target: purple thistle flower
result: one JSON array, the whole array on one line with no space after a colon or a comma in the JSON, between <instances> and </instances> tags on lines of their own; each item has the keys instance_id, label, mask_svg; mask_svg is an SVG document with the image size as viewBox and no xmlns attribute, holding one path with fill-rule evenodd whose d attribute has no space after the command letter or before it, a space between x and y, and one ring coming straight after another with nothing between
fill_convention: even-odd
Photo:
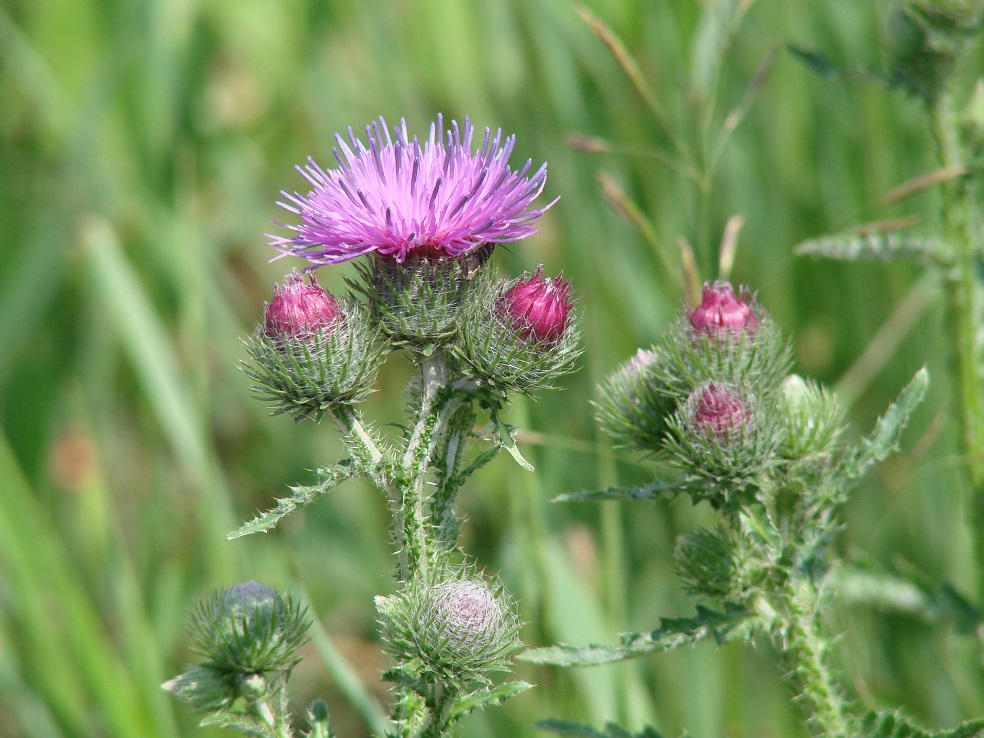
<instances>
[{"instance_id":1,"label":"purple thistle flower","mask_svg":"<svg viewBox=\"0 0 984 738\"><path fill-rule=\"evenodd\" d=\"M299 225L278 224L297 232L293 237L272 237L270 244L286 255L302 256L316 266L338 263L373 252L400 262L413 257L461 256L488 244L512 242L536 233L534 222L548 208L529 209L546 184L546 164L528 177L531 161L515 172L506 164L516 142L513 135L503 139L500 129L493 136L487 127L481 149L472 152L474 128L466 117L462 130L454 120L447 132L440 114L423 144L408 135L405 119L394 130L394 140L383 118L366 127L367 148L349 127L348 143L336 134L337 147L332 150L340 167L325 171L310 157L307 166L296 168L314 188L307 195L282 193L288 202L277 202L283 208L302 217Z\"/></svg>"}]
</instances>

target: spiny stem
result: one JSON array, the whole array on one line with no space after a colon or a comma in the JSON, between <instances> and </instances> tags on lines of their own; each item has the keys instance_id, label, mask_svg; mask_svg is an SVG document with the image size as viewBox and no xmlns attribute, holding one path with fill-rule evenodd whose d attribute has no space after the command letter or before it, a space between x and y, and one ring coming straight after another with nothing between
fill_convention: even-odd
<instances>
[{"instance_id":1,"label":"spiny stem","mask_svg":"<svg viewBox=\"0 0 984 738\"><path fill-rule=\"evenodd\" d=\"M401 481L403 488L402 513L406 544L410 558L411 576L426 576L428 568L428 547L427 522L424 505L426 476L434 446L434 439L440 435L443 413L435 410L441 393L447 384L447 369L442 348L435 348L430 355L421 355L422 395L418 418L407 444L401 467Z\"/></svg>"},{"instance_id":2,"label":"spiny stem","mask_svg":"<svg viewBox=\"0 0 984 738\"><path fill-rule=\"evenodd\" d=\"M400 487L393 479L389 471L380 466L386 457L369 432L363 425L357 412L352 407L341 407L334 412L334 416L347 441L350 452L371 469L373 482L386 494L389 508L392 516L400 579L404 581L411 575L411 564L405 538L405 525L402 508L404 495Z\"/></svg>"},{"instance_id":3,"label":"spiny stem","mask_svg":"<svg viewBox=\"0 0 984 738\"><path fill-rule=\"evenodd\" d=\"M843 697L833 679L826 663L826 648L819 632L816 621L818 595L814 582L791 575L781 593L782 600L778 609L784 622L780 626L780 647L789 669L787 677L793 684L815 735L834 738L850 735Z\"/></svg>"}]
</instances>

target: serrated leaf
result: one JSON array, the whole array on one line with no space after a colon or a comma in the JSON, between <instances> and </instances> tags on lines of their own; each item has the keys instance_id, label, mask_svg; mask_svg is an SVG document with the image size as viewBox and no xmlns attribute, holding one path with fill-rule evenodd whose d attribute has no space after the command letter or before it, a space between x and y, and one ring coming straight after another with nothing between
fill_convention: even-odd
<instances>
[{"instance_id":1,"label":"serrated leaf","mask_svg":"<svg viewBox=\"0 0 984 738\"><path fill-rule=\"evenodd\" d=\"M753 614L731 604L724 612L698 606L696 616L689 618L661 618L659 627L647 633L632 633L622 634L619 644L593 644L581 647L562 644L557 646L530 649L520 654L517 659L531 663L561 666L591 666L605 664L694 644L711 637L719 644L747 635L755 623Z\"/></svg>"},{"instance_id":2,"label":"serrated leaf","mask_svg":"<svg viewBox=\"0 0 984 738\"><path fill-rule=\"evenodd\" d=\"M938 583L927 577L919 577L913 574L879 572L859 563L839 566L831 572L832 589L840 599L859 604L911 615L930 623L951 622L958 634L973 634L984 620L980 607L965 598L949 583Z\"/></svg>"},{"instance_id":3,"label":"serrated leaf","mask_svg":"<svg viewBox=\"0 0 984 738\"><path fill-rule=\"evenodd\" d=\"M860 727L859 738L974 738L984 735L984 720L973 720L965 722L951 729L946 729L935 731L927 731L910 722L898 713L869 711L863 718Z\"/></svg>"},{"instance_id":4,"label":"serrated leaf","mask_svg":"<svg viewBox=\"0 0 984 738\"><path fill-rule=\"evenodd\" d=\"M876 233L832 235L806 241L796 246L793 251L797 255L809 255L844 261L859 261L863 260L892 261L904 260L924 264L940 263L942 259L940 244L937 240L896 233L883 233Z\"/></svg>"},{"instance_id":5,"label":"serrated leaf","mask_svg":"<svg viewBox=\"0 0 984 738\"><path fill-rule=\"evenodd\" d=\"M534 471L534 466L522 456L515 439L516 427L502 421L499 417L497 412L493 411L491 415L491 419L495 426L495 432L498 442L513 458L521 467L527 471Z\"/></svg>"},{"instance_id":6,"label":"serrated leaf","mask_svg":"<svg viewBox=\"0 0 984 738\"><path fill-rule=\"evenodd\" d=\"M227 535L227 541L255 533L265 533L273 529L283 518L297 510L309 505L341 483L355 475L356 470L350 460L346 460L331 468L319 470L320 482L315 485L290 487L293 493L290 497L277 499L277 504L275 508L259 514L253 519Z\"/></svg>"},{"instance_id":7,"label":"serrated leaf","mask_svg":"<svg viewBox=\"0 0 984 738\"><path fill-rule=\"evenodd\" d=\"M915 375L896 400L879 420L871 434L862 440L860 447L854 449L841 461L841 471L849 479L858 479L872 466L898 450L901 436L913 412L923 399L928 385L928 371L923 367Z\"/></svg>"},{"instance_id":8,"label":"serrated leaf","mask_svg":"<svg viewBox=\"0 0 984 738\"><path fill-rule=\"evenodd\" d=\"M522 681L513 681L467 694L456 702L452 712L458 717L462 717L476 709L499 704L508 699L524 692L533 687L530 683Z\"/></svg>"},{"instance_id":9,"label":"serrated leaf","mask_svg":"<svg viewBox=\"0 0 984 738\"><path fill-rule=\"evenodd\" d=\"M690 481L685 478L668 482L657 480L647 485L636 487L611 487L600 490L586 490L562 494L554 498L553 502L595 501L616 500L656 500L688 491L691 485Z\"/></svg>"},{"instance_id":10,"label":"serrated leaf","mask_svg":"<svg viewBox=\"0 0 984 738\"><path fill-rule=\"evenodd\" d=\"M845 76L844 71L824 55L818 52L805 49L791 44L787 44L787 50L799 61L812 71L818 75L825 78L837 78Z\"/></svg>"},{"instance_id":11,"label":"serrated leaf","mask_svg":"<svg viewBox=\"0 0 984 738\"><path fill-rule=\"evenodd\" d=\"M662 738L662 735L650 726L645 727L640 733L633 734L613 723L608 723L603 730L599 730L590 725L567 720L555 719L551 718L534 723L533 727L538 729L551 731L560 735L573 736L579 736L583 738Z\"/></svg>"}]
</instances>

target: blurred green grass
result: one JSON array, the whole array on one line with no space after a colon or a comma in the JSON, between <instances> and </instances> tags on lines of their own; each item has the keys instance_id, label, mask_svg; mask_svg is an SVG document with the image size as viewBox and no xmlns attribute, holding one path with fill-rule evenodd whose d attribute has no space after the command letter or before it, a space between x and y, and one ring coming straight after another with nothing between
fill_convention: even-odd
<instances>
[{"instance_id":1,"label":"blurred green grass","mask_svg":"<svg viewBox=\"0 0 984 738\"><path fill-rule=\"evenodd\" d=\"M303 186L292 166L311 155L327 163L334 133L384 115L422 131L438 111L518 135L514 163L549 161L546 199L562 196L535 237L496 254L501 269L513 274L541 262L575 280L586 339L584 365L565 387L512 410L538 471L528 475L502 457L464 492L465 545L519 596L529 643L602 641L691 609L669 566L675 536L707 515L680 502L667 507L550 505L548 499L571 489L646 479L645 461L611 449L589 421L593 385L640 346L652 341L679 305L677 238L693 244L703 278L714 278L719 235L732 214L745 216L733 277L750 284L797 343L797 369L836 385L906 296L918 291L913 325L893 350L844 386L860 433L921 364L930 366L934 389L906 439L921 457L892 460L855 493L839 549L891 567L900 563L971 594L974 579L951 428L946 412L947 342L940 332L939 286L908 265L834 264L792 258L791 247L806 238L904 210L875 210L877 196L934 166L920 105L880 86L817 79L782 50L787 41L822 50L847 67L880 66L886 3L596 0L585 4L619 34L653 88L670 128L662 126L567 1L346 0L236 0L10 0L0 7L0 476L0 736L206 736L187 709L158 688L191 657L183 628L190 603L212 587L253 578L306 595L322 629L292 681L297 703L327 696L342 736L362 735L386 696L376 682L384 663L374 642L372 595L390 588L385 509L375 491L350 483L268 536L225 542L224 534L342 451L331 430L267 417L237 370L241 344L287 266L264 245L279 191ZM531 721L547 717L657 725L668 734L789 736L803 734L766 642L753 649L703 647L614 667L566 672L521 668L539 687L501 708L468 719L468 736L532 735ZM860 708L903 706L930 726L984 714L984 685L977 642L903 617L838 606L830 620L841 634L836 658ZM706 169L715 138L771 52L775 62L702 189L652 153L676 156L670 130ZM603 202L598 171L612 177L653 221L655 247ZM386 369L368 412L379 419L397 418L407 367L396 357ZM570 133L602 138L626 153L588 154L567 145ZM929 192L905 205L932 227L939 204ZM323 284L341 291L344 268L318 274Z\"/></svg>"}]
</instances>

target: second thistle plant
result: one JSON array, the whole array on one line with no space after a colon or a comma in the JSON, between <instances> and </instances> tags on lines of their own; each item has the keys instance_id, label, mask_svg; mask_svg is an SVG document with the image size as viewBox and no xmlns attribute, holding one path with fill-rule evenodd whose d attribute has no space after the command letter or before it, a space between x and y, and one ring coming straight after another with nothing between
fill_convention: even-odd
<instances>
[{"instance_id":1,"label":"second thistle plant","mask_svg":"<svg viewBox=\"0 0 984 738\"><path fill-rule=\"evenodd\" d=\"M825 554L838 529L836 518L853 480L897 448L901 433L927 385L926 372L922 369L862 444L852 449L842 441L842 418L832 397L816 385L789 373L790 351L774 323L748 291L720 282L704 286L701 305L683 312L652 349L642 350L601 385L598 406L599 421L622 443L662 460L664 475L646 487L571 494L564 499L656 499L686 494L696 503L707 502L719 513L719 524L681 536L674 552L675 566L688 592L707 601L692 618L665 619L651 632L624 634L617 645L561 646L530 650L522 658L539 663L572 666L608 663L714 638L719 643L765 635L772 641L813 736L876 736L865 726L885 724L884 716L854 716L828 661L829 637L821 631L819 616L824 603L830 566ZM545 726L576 735L599 735L589 727L553 722Z\"/></svg>"}]
</instances>

